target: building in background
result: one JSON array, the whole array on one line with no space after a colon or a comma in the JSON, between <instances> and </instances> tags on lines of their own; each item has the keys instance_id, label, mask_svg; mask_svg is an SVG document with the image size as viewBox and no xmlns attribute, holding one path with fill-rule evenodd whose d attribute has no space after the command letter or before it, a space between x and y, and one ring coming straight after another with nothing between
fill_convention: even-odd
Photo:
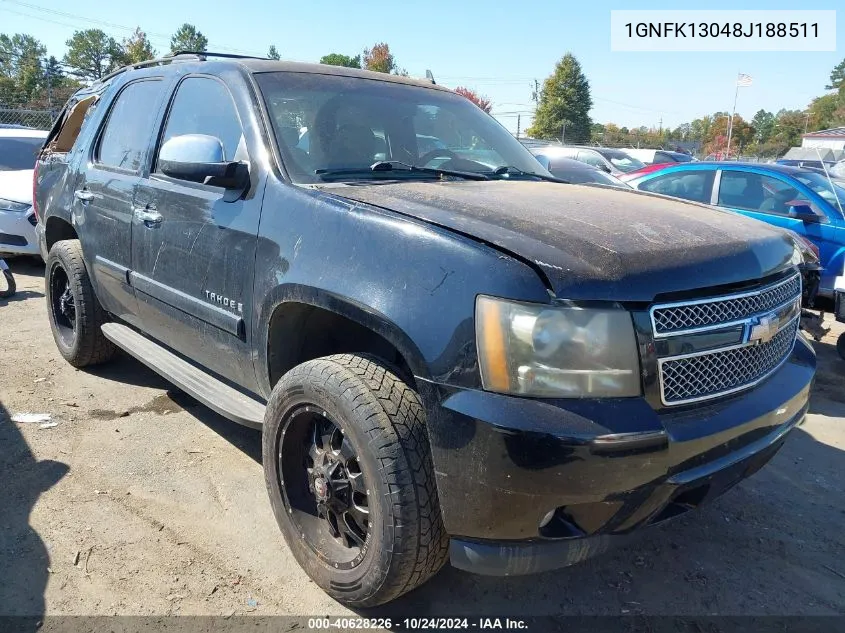
<instances>
[{"instance_id":1,"label":"building in background","mask_svg":"<svg viewBox=\"0 0 845 633\"><path fill-rule=\"evenodd\" d=\"M825 148L833 150L845 151L845 127L838 127L809 133L802 135L802 148Z\"/></svg>"}]
</instances>

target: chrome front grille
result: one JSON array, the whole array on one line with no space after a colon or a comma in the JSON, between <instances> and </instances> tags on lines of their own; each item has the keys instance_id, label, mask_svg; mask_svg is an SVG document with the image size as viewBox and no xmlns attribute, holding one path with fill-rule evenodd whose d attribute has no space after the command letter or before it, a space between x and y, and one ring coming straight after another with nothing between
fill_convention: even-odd
<instances>
[{"instance_id":1,"label":"chrome front grille","mask_svg":"<svg viewBox=\"0 0 845 633\"><path fill-rule=\"evenodd\" d=\"M792 351L799 325L801 290L801 276L796 274L786 279L745 293L713 297L688 302L656 305L650 311L654 334L657 341L667 341L668 349L683 349L688 344L691 353L658 354L658 372L661 402L668 407L721 397L750 387L766 378L781 365ZM719 347L693 352L708 332L734 332L734 341Z\"/></svg>"},{"instance_id":2,"label":"chrome front grille","mask_svg":"<svg viewBox=\"0 0 845 633\"><path fill-rule=\"evenodd\" d=\"M796 274L790 278L754 291L721 297L688 302L661 305L653 308L651 314L655 335L662 336L717 325L722 325L743 320L753 315L763 313L785 303L801 294L800 276Z\"/></svg>"},{"instance_id":3,"label":"chrome front grille","mask_svg":"<svg viewBox=\"0 0 845 633\"><path fill-rule=\"evenodd\" d=\"M768 342L757 345L743 345L719 351L660 360L661 382L661 397L665 404L676 405L735 392L759 382L777 368L791 351L794 344L798 328L798 319L794 319Z\"/></svg>"}]
</instances>

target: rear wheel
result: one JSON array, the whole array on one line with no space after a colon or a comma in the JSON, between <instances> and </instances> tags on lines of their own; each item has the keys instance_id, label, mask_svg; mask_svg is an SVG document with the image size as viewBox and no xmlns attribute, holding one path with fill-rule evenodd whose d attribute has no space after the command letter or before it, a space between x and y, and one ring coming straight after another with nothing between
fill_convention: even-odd
<instances>
[{"instance_id":1,"label":"rear wheel","mask_svg":"<svg viewBox=\"0 0 845 633\"><path fill-rule=\"evenodd\" d=\"M843 360L845 360L845 332L839 336L837 340L836 347L838 353Z\"/></svg>"},{"instance_id":2,"label":"rear wheel","mask_svg":"<svg viewBox=\"0 0 845 633\"><path fill-rule=\"evenodd\" d=\"M277 384L268 404L263 430L263 462L268 490L276 518L296 559L313 580L336 600L363 608L386 603L419 586L439 570L446 560L448 541L442 525L424 419L424 411L418 395L380 362L359 355L337 355L304 363L287 373Z\"/></svg>"},{"instance_id":3,"label":"rear wheel","mask_svg":"<svg viewBox=\"0 0 845 633\"><path fill-rule=\"evenodd\" d=\"M76 367L82 367L107 361L115 354L115 347L101 332L100 327L106 320L106 315L95 294L83 259L82 250L78 240L61 240L52 246L46 263L45 282L49 318L55 342L63 358Z\"/></svg>"}]
</instances>

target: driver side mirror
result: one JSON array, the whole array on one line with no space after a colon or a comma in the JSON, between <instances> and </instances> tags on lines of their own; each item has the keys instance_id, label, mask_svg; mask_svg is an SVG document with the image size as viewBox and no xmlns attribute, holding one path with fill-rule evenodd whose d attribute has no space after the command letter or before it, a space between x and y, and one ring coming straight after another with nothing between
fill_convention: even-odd
<instances>
[{"instance_id":1,"label":"driver side mirror","mask_svg":"<svg viewBox=\"0 0 845 633\"><path fill-rule=\"evenodd\" d=\"M797 200L793 200L788 203L788 216L791 218L799 219L806 223L817 223L821 222L821 218L819 214L814 211L810 205L805 202Z\"/></svg>"},{"instance_id":2,"label":"driver side mirror","mask_svg":"<svg viewBox=\"0 0 845 633\"><path fill-rule=\"evenodd\" d=\"M231 189L243 189L249 184L249 171L246 162L224 161L224 151L222 142L217 137L201 134L186 134L173 137L163 144L159 153L158 170L165 174L174 178Z\"/></svg>"},{"instance_id":3,"label":"driver side mirror","mask_svg":"<svg viewBox=\"0 0 845 633\"><path fill-rule=\"evenodd\" d=\"M544 169L549 170L551 165L550 159L544 155L536 155L535 158L541 165Z\"/></svg>"},{"instance_id":4,"label":"driver side mirror","mask_svg":"<svg viewBox=\"0 0 845 633\"><path fill-rule=\"evenodd\" d=\"M612 170L611 169L607 164L602 163L600 166L600 169L605 172L607 173L611 173Z\"/></svg>"}]
</instances>

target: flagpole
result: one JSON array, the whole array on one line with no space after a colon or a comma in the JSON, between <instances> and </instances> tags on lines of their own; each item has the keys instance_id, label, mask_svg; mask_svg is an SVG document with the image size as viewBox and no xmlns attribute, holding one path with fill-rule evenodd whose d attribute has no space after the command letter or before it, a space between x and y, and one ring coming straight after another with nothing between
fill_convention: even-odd
<instances>
[{"instance_id":1,"label":"flagpole","mask_svg":"<svg viewBox=\"0 0 845 633\"><path fill-rule=\"evenodd\" d=\"M738 99L739 77L740 73L738 73L736 82L735 91L735 98L731 115L730 120L728 131L727 148L727 154L726 159L729 160L730 158L730 149L732 133L733 122L735 114L737 99Z\"/></svg>"}]
</instances>

